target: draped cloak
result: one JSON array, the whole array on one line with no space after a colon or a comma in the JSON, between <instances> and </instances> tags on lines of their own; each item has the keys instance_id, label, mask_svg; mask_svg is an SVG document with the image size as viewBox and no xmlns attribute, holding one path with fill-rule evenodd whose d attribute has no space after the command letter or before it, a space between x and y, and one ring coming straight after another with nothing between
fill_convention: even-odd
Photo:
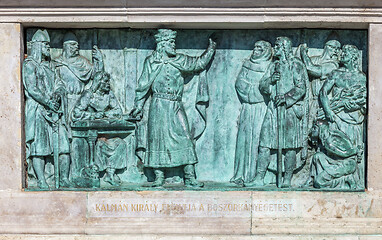
<instances>
[{"instance_id":1,"label":"draped cloak","mask_svg":"<svg viewBox=\"0 0 382 240\"><path fill-rule=\"evenodd\" d=\"M260 146L272 149L278 149L277 138L277 131L278 125L277 114L277 110L274 99L275 99L276 95L285 95L285 100L286 100L284 117L282 120L282 131L283 135L279 146L283 149L298 149L303 147L304 143L304 116L306 111L304 101L307 87L308 77L306 68L302 61L292 56L288 62L277 61L271 64L260 83L260 91L271 98L268 104L267 111L262 126L260 136ZM276 64L279 64L280 79L274 86L271 82L271 75L275 72ZM276 94L276 84L279 92Z\"/></svg>"},{"instance_id":2,"label":"draped cloak","mask_svg":"<svg viewBox=\"0 0 382 240\"><path fill-rule=\"evenodd\" d=\"M357 173L355 173L357 168L357 154L358 150L351 140L346 134L339 130L334 129L330 129L326 126L321 126L319 130L319 137L321 141L323 150L322 152L318 152L314 155L311 170L311 175L314 180L314 186L318 188L323 188L327 187L331 188L348 189L354 189L361 186Z\"/></svg>"},{"instance_id":3,"label":"draped cloak","mask_svg":"<svg viewBox=\"0 0 382 240\"><path fill-rule=\"evenodd\" d=\"M64 84L68 95L68 116L70 114L82 92L85 90L85 86L90 80L94 74L93 67L91 63L84 57L79 55L74 57L68 58L64 58L62 55L55 59L54 60L56 66L57 72Z\"/></svg>"},{"instance_id":4,"label":"draped cloak","mask_svg":"<svg viewBox=\"0 0 382 240\"><path fill-rule=\"evenodd\" d=\"M70 127L71 117L70 119L71 113L82 93L83 93L91 79L94 75L94 68L92 64L84 57L80 55L74 57L66 58L65 59L62 55L55 59L54 60L57 74L62 80L67 92L67 96L66 100L67 108L64 114L66 115L68 121L67 123ZM69 128L69 136L72 140L71 145L72 150L71 153L72 162L71 166L72 170L72 176L76 177L80 175L80 170L87 161L88 163L89 155L88 144L86 140L82 138L72 138L72 134Z\"/></svg>"},{"instance_id":5,"label":"draped cloak","mask_svg":"<svg viewBox=\"0 0 382 240\"><path fill-rule=\"evenodd\" d=\"M199 57L193 57L181 54L176 54L176 56L167 60L160 59L157 52L147 57L144 63L142 74L138 81L136 91L135 102L135 106L142 109L147 99L151 97L148 115L147 125L138 125L137 134L137 151L144 150L144 163L146 167L161 168L175 167L185 165L198 163L193 140L202 133L193 134L190 129L187 116L182 101L184 82L184 74L198 72L204 70L212 57L214 51L210 50ZM196 105L199 112L205 120L205 107L208 102L208 86L205 78L199 82Z\"/></svg>"},{"instance_id":6,"label":"draped cloak","mask_svg":"<svg viewBox=\"0 0 382 240\"><path fill-rule=\"evenodd\" d=\"M259 83L265 72L271 62L271 50L265 58L253 60L246 60L243 65L241 70L237 78L235 86L237 93L242 104L241 110L239 118L239 122L235 154L234 175L231 181L236 181L240 179L246 182L253 180L256 169L256 162L258 154L259 138L261 127L267 108L264 97L260 92L259 87Z\"/></svg>"}]
</instances>

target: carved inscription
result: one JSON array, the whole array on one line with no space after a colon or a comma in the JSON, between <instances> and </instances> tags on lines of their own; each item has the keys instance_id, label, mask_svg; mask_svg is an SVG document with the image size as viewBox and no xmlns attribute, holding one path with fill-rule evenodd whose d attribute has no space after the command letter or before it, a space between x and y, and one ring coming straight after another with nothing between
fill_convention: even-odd
<instances>
[{"instance_id":1,"label":"carved inscription","mask_svg":"<svg viewBox=\"0 0 382 240\"><path fill-rule=\"evenodd\" d=\"M170 216L196 216L200 217L215 216L250 216L251 212L258 217L265 216L294 216L300 213L300 211L294 199L267 200L255 200L251 203L246 201L224 201L220 202L214 201L184 201L180 202L167 200L151 200L147 201L127 200L112 199L104 200L97 199L89 202L88 207L88 213L90 217L122 217L143 216L147 217Z\"/></svg>"}]
</instances>

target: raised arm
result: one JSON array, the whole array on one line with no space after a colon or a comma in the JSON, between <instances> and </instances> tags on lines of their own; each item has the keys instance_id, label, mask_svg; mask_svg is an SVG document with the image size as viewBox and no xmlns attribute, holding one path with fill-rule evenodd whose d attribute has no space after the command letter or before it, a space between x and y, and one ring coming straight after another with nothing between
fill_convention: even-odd
<instances>
[{"instance_id":1,"label":"raised arm","mask_svg":"<svg viewBox=\"0 0 382 240\"><path fill-rule=\"evenodd\" d=\"M216 47L216 43L213 40L209 39L209 46L200 56L196 57L178 54L176 59L175 62L179 64L178 68L183 71L186 72L196 72L204 70L208 64L211 60L215 52Z\"/></svg>"},{"instance_id":2,"label":"raised arm","mask_svg":"<svg viewBox=\"0 0 382 240\"><path fill-rule=\"evenodd\" d=\"M103 72L104 70L104 65L103 56L101 52L96 45L93 46L92 55L93 65L94 71L95 73L99 72Z\"/></svg>"},{"instance_id":3,"label":"raised arm","mask_svg":"<svg viewBox=\"0 0 382 240\"><path fill-rule=\"evenodd\" d=\"M215 42L211 39L209 39L209 45L205 52L200 56L197 60L195 71L200 71L206 68L206 67L211 60L213 55L214 55L216 48L216 42Z\"/></svg>"},{"instance_id":4,"label":"raised arm","mask_svg":"<svg viewBox=\"0 0 382 240\"><path fill-rule=\"evenodd\" d=\"M310 75L317 78L322 76L322 67L319 65L314 65L311 59L308 55L308 50L306 44L302 44L300 47L301 57L305 65L307 70Z\"/></svg>"},{"instance_id":5,"label":"raised arm","mask_svg":"<svg viewBox=\"0 0 382 240\"><path fill-rule=\"evenodd\" d=\"M301 52L301 57L306 67L309 74L310 75L316 78L322 78L326 76L339 67L338 63L334 61L328 61L319 65L320 64L313 64L313 63L312 59L308 56L307 52L308 52L305 44L304 44L300 46Z\"/></svg>"},{"instance_id":6,"label":"raised arm","mask_svg":"<svg viewBox=\"0 0 382 240\"><path fill-rule=\"evenodd\" d=\"M328 95L332 89L335 83L335 73L331 74L330 74L327 79L324 83L323 86L320 91L319 95L319 99L320 101L326 116L327 117L329 121L334 122L335 115L333 111L330 107L330 103L329 100Z\"/></svg>"}]
</instances>

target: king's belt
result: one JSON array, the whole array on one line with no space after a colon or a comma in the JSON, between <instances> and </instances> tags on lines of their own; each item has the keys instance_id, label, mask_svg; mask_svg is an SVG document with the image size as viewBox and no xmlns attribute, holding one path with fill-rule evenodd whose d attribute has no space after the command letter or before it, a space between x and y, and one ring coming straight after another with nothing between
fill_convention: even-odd
<instances>
[{"instance_id":1,"label":"king's belt","mask_svg":"<svg viewBox=\"0 0 382 240\"><path fill-rule=\"evenodd\" d=\"M155 98L159 98L168 100L173 101L181 101L182 99L182 97L178 95L169 94L163 93L154 93L153 96Z\"/></svg>"}]
</instances>

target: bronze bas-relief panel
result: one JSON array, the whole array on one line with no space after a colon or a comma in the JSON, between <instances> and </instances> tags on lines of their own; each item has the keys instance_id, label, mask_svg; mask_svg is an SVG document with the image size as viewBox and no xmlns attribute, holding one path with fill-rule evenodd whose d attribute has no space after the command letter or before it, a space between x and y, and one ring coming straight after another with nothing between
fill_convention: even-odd
<instances>
[{"instance_id":1,"label":"bronze bas-relief panel","mask_svg":"<svg viewBox=\"0 0 382 240\"><path fill-rule=\"evenodd\" d=\"M26 29L27 56L23 64L22 78L25 90L25 125L27 173L27 190L275 190L316 190L359 191L365 189L365 154L367 78L367 32L362 30L322 30L318 29L262 30L171 30L91 29L87 30L65 29L31 29Z\"/></svg>"}]
</instances>

